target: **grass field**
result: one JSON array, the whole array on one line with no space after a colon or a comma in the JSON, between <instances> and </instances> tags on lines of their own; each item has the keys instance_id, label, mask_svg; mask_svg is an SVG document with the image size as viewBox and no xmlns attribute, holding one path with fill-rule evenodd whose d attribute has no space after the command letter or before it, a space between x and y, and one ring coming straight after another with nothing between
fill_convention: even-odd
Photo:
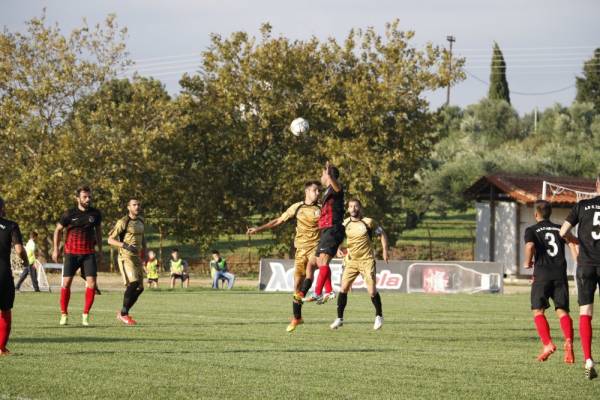
<instances>
[{"instance_id":1,"label":"grass field","mask_svg":"<svg viewBox=\"0 0 600 400\"><path fill-rule=\"evenodd\" d=\"M365 293L350 293L345 326L338 331L330 331L328 326L335 317L335 304L304 306L305 324L292 334L284 332L290 312L290 296L286 294L267 294L248 289L228 292L194 289L187 291L146 291L132 313L140 323L134 327L120 326L114 318L121 301L121 292L108 292L97 298L92 314L93 327L84 328L78 325L83 293L74 291L71 304L71 326L58 327L58 294L18 293L14 313L14 330L9 346L14 354L0 359L0 399L76 399L110 398L144 399L185 398L220 399L326 399L349 398L397 399L401 398L512 399L593 398L600 394L600 379L591 382L584 379L579 343L576 339L576 364L569 366L562 364L562 350L545 363L533 361L540 347L533 327L527 295L453 295L439 296L383 294L385 324L381 332L372 331L372 304ZM563 348L556 318L552 314L549 319L556 344Z\"/></svg>"}]
</instances>

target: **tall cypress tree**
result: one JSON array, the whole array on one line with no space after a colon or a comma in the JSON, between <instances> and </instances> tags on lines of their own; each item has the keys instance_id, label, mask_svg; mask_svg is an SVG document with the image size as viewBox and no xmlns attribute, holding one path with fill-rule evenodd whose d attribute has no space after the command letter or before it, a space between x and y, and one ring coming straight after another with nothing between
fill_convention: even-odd
<instances>
[{"instance_id":1,"label":"tall cypress tree","mask_svg":"<svg viewBox=\"0 0 600 400\"><path fill-rule=\"evenodd\" d=\"M600 48L597 48L594 52L594 56L584 63L583 72L583 77L576 77L576 86L577 90L576 99L577 101L593 103L596 110L600 112Z\"/></svg>"},{"instance_id":2,"label":"tall cypress tree","mask_svg":"<svg viewBox=\"0 0 600 400\"><path fill-rule=\"evenodd\" d=\"M497 43L494 41L493 53L491 65L490 83L488 95L488 98L492 100L504 100L510 103L510 97L508 83L506 77L506 64L502 53Z\"/></svg>"}]
</instances>

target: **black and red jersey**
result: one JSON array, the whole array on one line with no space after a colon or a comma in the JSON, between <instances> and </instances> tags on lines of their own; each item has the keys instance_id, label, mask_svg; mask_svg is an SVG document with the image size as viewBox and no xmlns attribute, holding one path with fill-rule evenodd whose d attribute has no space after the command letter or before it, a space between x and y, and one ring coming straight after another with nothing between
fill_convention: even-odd
<instances>
[{"instance_id":1,"label":"black and red jersey","mask_svg":"<svg viewBox=\"0 0 600 400\"><path fill-rule=\"evenodd\" d=\"M543 220L527 228L524 235L525 242L532 242L535 247L535 255L534 276L536 281L559 280L567 280L567 264L565 256L565 241L560 235L560 225L555 224L548 220Z\"/></svg>"},{"instance_id":2,"label":"black and red jersey","mask_svg":"<svg viewBox=\"0 0 600 400\"><path fill-rule=\"evenodd\" d=\"M344 206L344 191L342 187L339 192L336 192L330 184L324 193L322 201L321 212L319 220L319 228L324 229L329 228L335 225L343 225L343 219L345 211Z\"/></svg>"},{"instance_id":3,"label":"black and red jersey","mask_svg":"<svg viewBox=\"0 0 600 400\"><path fill-rule=\"evenodd\" d=\"M65 245L65 254L71 254L82 255L95 253L96 235L96 228L101 224L101 215L100 211L92 207L83 211L77 207L68 210L61 216L60 223L67 230Z\"/></svg>"},{"instance_id":4,"label":"black and red jersey","mask_svg":"<svg viewBox=\"0 0 600 400\"><path fill-rule=\"evenodd\" d=\"M579 242L579 253L577 262L578 266L600 266L600 196L590 199L582 200L575 205L565 220L573 226L577 226L577 235Z\"/></svg>"}]
</instances>

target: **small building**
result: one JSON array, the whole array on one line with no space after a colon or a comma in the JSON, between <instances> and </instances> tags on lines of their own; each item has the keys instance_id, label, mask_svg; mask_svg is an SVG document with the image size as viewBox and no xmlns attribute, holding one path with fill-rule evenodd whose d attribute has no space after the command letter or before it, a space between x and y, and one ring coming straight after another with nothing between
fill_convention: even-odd
<instances>
[{"instance_id":1,"label":"small building","mask_svg":"<svg viewBox=\"0 0 600 400\"><path fill-rule=\"evenodd\" d=\"M529 226L535 224L534 213L534 204L536 200L545 199L553 205L552 221L558 224L562 224L572 207L582 198L590 198L595 190L595 180L591 179L568 177L528 176L509 174L495 174L482 177L464 192L466 198L475 201L476 215L476 230L475 261L494 261L504 263L505 273L509 275L522 276L531 275L532 269L523 269L524 253L524 244L523 237L525 229ZM570 252L566 251L569 275L573 273L575 264L571 257Z\"/></svg>"}]
</instances>

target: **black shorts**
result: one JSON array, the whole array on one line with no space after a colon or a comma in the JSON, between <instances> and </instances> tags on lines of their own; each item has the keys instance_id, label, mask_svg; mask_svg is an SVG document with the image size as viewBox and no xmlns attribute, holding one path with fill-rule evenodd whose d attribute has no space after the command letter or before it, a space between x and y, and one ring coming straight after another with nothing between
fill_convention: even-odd
<instances>
[{"instance_id":1,"label":"black shorts","mask_svg":"<svg viewBox=\"0 0 600 400\"><path fill-rule=\"evenodd\" d=\"M13 277L12 272L9 267L5 269L0 267L0 310L6 311L12 309L14 304L15 294L15 289Z\"/></svg>"},{"instance_id":2,"label":"black shorts","mask_svg":"<svg viewBox=\"0 0 600 400\"><path fill-rule=\"evenodd\" d=\"M158 278L148 278L148 280L146 281L150 282L154 282L158 283Z\"/></svg>"},{"instance_id":3,"label":"black shorts","mask_svg":"<svg viewBox=\"0 0 600 400\"><path fill-rule=\"evenodd\" d=\"M581 306L595 303L594 302L594 296L596 289L600 284L600 266L577 266L576 277L578 293L578 304Z\"/></svg>"},{"instance_id":4,"label":"black shorts","mask_svg":"<svg viewBox=\"0 0 600 400\"><path fill-rule=\"evenodd\" d=\"M335 225L331 227L321 230L320 239L317 247L316 256L318 256L322 253L328 254L333 257L336 255L338 248L344 240L345 236L345 229L343 225Z\"/></svg>"},{"instance_id":5,"label":"black shorts","mask_svg":"<svg viewBox=\"0 0 600 400\"><path fill-rule=\"evenodd\" d=\"M65 254L64 258L63 277L72 277L76 275L77 270L81 268L81 275L83 278L88 277L97 277L97 267L96 258L95 254L78 255L76 254Z\"/></svg>"},{"instance_id":6,"label":"black shorts","mask_svg":"<svg viewBox=\"0 0 600 400\"><path fill-rule=\"evenodd\" d=\"M180 279L182 282L188 280L189 278L189 274L188 274L182 273L184 274L172 274L171 277L175 279Z\"/></svg>"},{"instance_id":7,"label":"black shorts","mask_svg":"<svg viewBox=\"0 0 600 400\"><path fill-rule=\"evenodd\" d=\"M562 309L569 312L569 290L567 280L558 280L534 281L531 288L531 309L546 309L550 307L549 299L552 299L554 303L555 309Z\"/></svg>"}]
</instances>

